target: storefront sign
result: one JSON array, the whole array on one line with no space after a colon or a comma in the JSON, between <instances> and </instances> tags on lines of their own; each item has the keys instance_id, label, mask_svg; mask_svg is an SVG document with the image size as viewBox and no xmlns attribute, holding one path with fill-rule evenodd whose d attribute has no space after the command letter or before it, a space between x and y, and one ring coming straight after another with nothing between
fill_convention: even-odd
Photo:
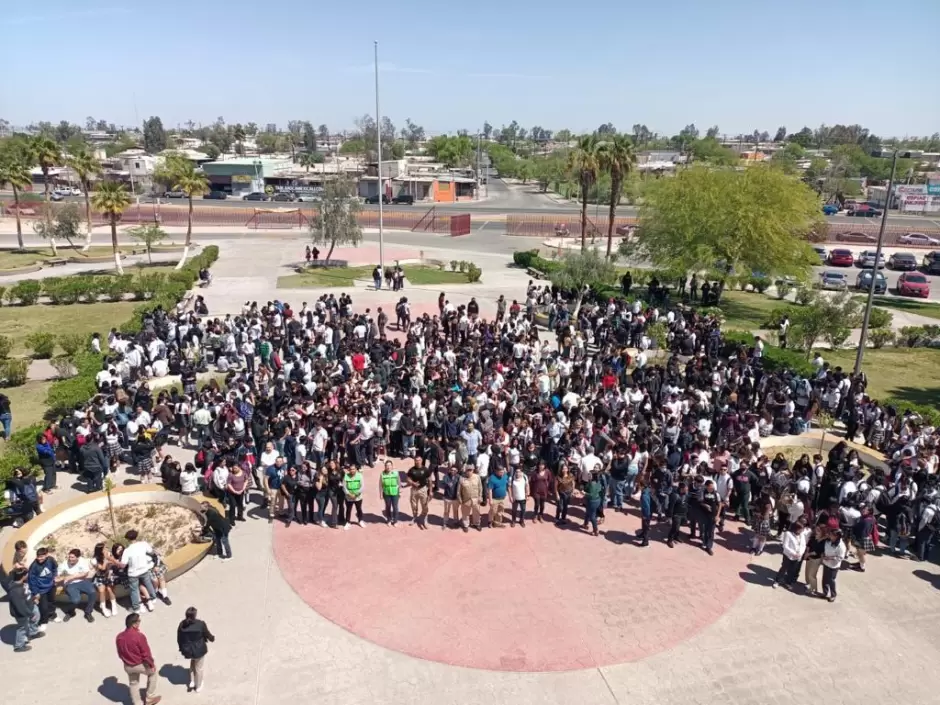
<instances>
[{"instance_id":1,"label":"storefront sign","mask_svg":"<svg viewBox=\"0 0 940 705\"><path fill-rule=\"evenodd\" d=\"M300 184L296 185L274 185L274 191L277 193L290 193L308 195L321 195L324 191L323 186L304 184Z\"/></svg>"}]
</instances>

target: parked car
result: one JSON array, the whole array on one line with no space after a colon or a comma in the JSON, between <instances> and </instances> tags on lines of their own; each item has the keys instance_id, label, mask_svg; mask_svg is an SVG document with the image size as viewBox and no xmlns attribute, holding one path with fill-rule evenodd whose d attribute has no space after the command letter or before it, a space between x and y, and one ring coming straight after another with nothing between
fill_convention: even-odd
<instances>
[{"instance_id":1,"label":"parked car","mask_svg":"<svg viewBox=\"0 0 940 705\"><path fill-rule=\"evenodd\" d=\"M815 245L817 246L813 246L813 249L819 257L820 263L824 264L827 260L827 251L825 247L820 245Z\"/></svg>"},{"instance_id":2,"label":"parked car","mask_svg":"<svg viewBox=\"0 0 940 705\"><path fill-rule=\"evenodd\" d=\"M877 256L877 268L884 268L886 264L885 258L883 253L880 254L873 250L867 250L860 253L856 261L857 266L861 268L876 268L876 254Z\"/></svg>"},{"instance_id":3,"label":"parked car","mask_svg":"<svg viewBox=\"0 0 940 705\"><path fill-rule=\"evenodd\" d=\"M211 191L204 195L202 199L219 200L227 200L227 193L220 191Z\"/></svg>"},{"instance_id":4,"label":"parked car","mask_svg":"<svg viewBox=\"0 0 940 705\"><path fill-rule=\"evenodd\" d=\"M871 234L859 232L841 232L836 234L836 239L841 242L847 242L865 244L877 242L877 237Z\"/></svg>"},{"instance_id":5,"label":"parked car","mask_svg":"<svg viewBox=\"0 0 940 705\"><path fill-rule=\"evenodd\" d=\"M410 194L400 194L392 199L392 204L409 205L414 205L414 196Z\"/></svg>"},{"instance_id":6,"label":"parked car","mask_svg":"<svg viewBox=\"0 0 940 705\"><path fill-rule=\"evenodd\" d=\"M820 288L825 290L844 291L848 289L848 282L845 273L830 271L825 271L820 276Z\"/></svg>"},{"instance_id":7,"label":"parked car","mask_svg":"<svg viewBox=\"0 0 940 705\"><path fill-rule=\"evenodd\" d=\"M296 202L318 202L322 201L322 195L318 194L307 194L303 195L296 196Z\"/></svg>"},{"instance_id":8,"label":"parked car","mask_svg":"<svg viewBox=\"0 0 940 705\"><path fill-rule=\"evenodd\" d=\"M55 189L54 193L65 197L74 196L79 196L83 195L81 190L77 188L71 187L60 187Z\"/></svg>"},{"instance_id":9,"label":"parked car","mask_svg":"<svg viewBox=\"0 0 940 705\"><path fill-rule=\"evenodd\" d=\"M181 190L169 190L164 193L165 198L185 198L186 194Z\"/></svg>"},{"instance_id":10,"label":"parked car","mask_svg":"<svg viewBox=\"0 0 940 705\"><path fill-rule=\"evenodd\" d=\"M854 199L846 199L843 203L843 209L850 210L855 208L860 204Z\"/></svg>"},{"instance_id":11,"label":"parked car","mask_svg":"<svg viewBox=\"0 0 940 705\"><path fill-rule=\"evenodd\" d=\"M864 217L878 217L882 215L882 211L875 208L867 204L861 204L855 206L853 209L847 212L847 216Z\"/></svg>"},{"instance_id":12,"label":"parked car","mask_svg":"<svg viewBox=\"0 0 940 705\"><path fill-rule=\"evenodd\" d=\"M852 267L855 261L853 253L849 250L845 249L834 249L829 252L828 260L829 266Z\"/></svg>"},{"instance_id":13,"label":"parked car","mask_svg":"<svg viewBox=\"0 0 940 705\"><path fill-rule=\"evenodd\" d=\"M261 201L265 202L270 200L270 197L266 193L260 192L252 192L244 196L243 195L243 200L250 201Z\"/></svg>"},{"instance_id":14,"label":"parked car","mask_svg":"<svg viewBox=\"0 0 940 705\"><path fill-rule=\"evenodd\" d=\"M53 191L49 196L49 200L57 202L63 200L65 196L58 191Z\"/></svg>"},{"instance_id":15,"label":"parked car","mask_svg":"<svg viewBox=\"0 0 940 705\"><path fill-rule=\"evenodd\" d=\"M890 256L887 263L888 268L900 271L915 271L918 265L916 257L911 253L901 252L903 253L895 253Z\"/></svg>"},{"instance_id":16,"label":"parked car","mask_svg":"<svg viewBox=\"0 0 940 705\"><path fill-rule=\"evenodd\" d=\"M294 194L287 192L282 192L275 194L271 200L277 202L292 202L297 199Z\"/></svg>"},{"instance_id":17,"label":"parked car","mask_svg":"<svg viewBox=\"0 0 940 705\"><path fill-rule=\"evenodd\" d=\"M623 237L627 237L631 236L635 233L637 225L627 224L623 224L616 226L615 230L616 234Z\"/></svg>"},{"instance_id":18,"label":"parked car","mask_svg":"<svg viewBox=\"0 0 940 705\"><path fill-rule=\"evenodd\" d=\"M940 239L918 232L909 232L899 237L899 242L902 244L929 246L933 246L940 245Z\"/></svg>"},{"instance_id":19,"label":"parked car","mask_svg":"<svg viewBox=\"0 0 940 705\"><path fill-rule=\"evenodd\" d=\"M867 291L871 288L873 280L876 294L884 294L887 290L887 280L885 276L882 272L874 270L864 270L858 273L855 284L856 289Z\"/></svg>"},{"instance_id":20,"label":"parked car","mask_svg":"<svg viewBox=\"0 0 940 705\"><path fill-rule=\"evenodd\" d=\"M922 265L926 273L931 274L940 274L940 251L929 252L924 258Z\"/></svg>"},{"instance_id":21,"label":"parked car","mask_svg":"<svg viewBox=\"0 0 940 705\"><path fill-rule=\"evenodd\" d=\"M839 211L839 207L834 204L825 204L822 208L823 214L828 216L837 214Z\"/></svg>"},{"instance_id":22,"label":"parked car","mask_svg":"<svg viewBox=\"0 0 940 705\"><path fill-rule=\"evenodd\" d=\"M916 273L905 272L898 278L897 287L897 294L904 296L915 296L925 298L929 297L930 291L929 281L926 276L920 273Z\"/></svg>"},{"instance_id":23,"label":"parked car","mask_svg":"<svg viewBox=\"0 0 940 705\"><path fill-rule=\"evenodd\" d=\"M379 195L372 196L366 197L364 202L367 204L379 204ZM382 204L389 204L390 200L387 195L383 194L382 197Z\"/></svg>"}]
</instances>

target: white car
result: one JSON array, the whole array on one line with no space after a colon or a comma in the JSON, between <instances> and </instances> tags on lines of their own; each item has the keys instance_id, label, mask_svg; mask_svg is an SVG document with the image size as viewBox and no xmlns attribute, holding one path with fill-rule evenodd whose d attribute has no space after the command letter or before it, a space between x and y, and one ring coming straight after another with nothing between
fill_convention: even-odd
<instances>
[{"instance_id":1,"label":"white car","mask_svg":"<svg viewBox=\"0 0 940 705\"><path fill-rule=\"evenodd\" d=\"M825 290L844 291L848 289L848 281L846 275L840 272L826 271L820 274L820 288Z\"/></svg>"},{"instance_id":2,"label":"white car","mask_svg":"<svg viewBox=\"0 0 940 705\"><path fill-rule=\"evenodd\" d=\"M940 239L926 235L927 234L916 232L910 232L899 237L899 242L903 244L920 245L929 246L940 245Z\"/></svg>"}]
</instances>

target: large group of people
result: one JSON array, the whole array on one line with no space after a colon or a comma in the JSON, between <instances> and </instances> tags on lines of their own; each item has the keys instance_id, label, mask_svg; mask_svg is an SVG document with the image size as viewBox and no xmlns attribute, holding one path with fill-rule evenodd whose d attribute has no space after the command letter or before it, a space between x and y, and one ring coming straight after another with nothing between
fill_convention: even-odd
<instances>
[{"instance_id":1,"label":"large group of people","mask_svg":"<svg viewBox=\"0 0 940 705\"><path fill-rule=\"evenodd\" d=\"M780 539L784 558L774 584L792 588L802 569L809 593L835 600L837 571L851 565L862 572L884 529L888 551L927 559L940 526L937 486L939 432L910 412L881 404L866 393L867 380L815 357L811 375L765 365L766 343L758 336L748 346L726 341L716 316L669 302L656 282L647 295L608 300L589 297L574 311L571 292L530 283L523 299L496 301L494 315L483 316L476 299L457 306L441 293L437 314L414 317L403 296L393 326L384 310L355 309L351 296L327 294L296 309L288 302L246 303L239 313L212 317L204 306L188 313L153 311L136 336L111 330L95 397L37 437L37 450L46 468L45 491L54 491L57 467L81 474L94 492L120 463L185 495L205 492L223 503L226 515L207 511L206 526L222 557L232 556L228 536L257 501L270 520L335 529L366 528L364 506L372 503L390 528L401 522L400 497L407 493L410 523L422 531L435 525L467 532L579 521L595 537L609 512L639 512L638 546L694 541L709 555L728 521L748 523L750 552L760 554L769 540ZM841 441L827 452L788 458L761 441L768 437L803 433L821 409L844 421L848 437L886 454L885 470L866 467L851 444ZM108 608L106 570L134 564L124 556L75 557L91 586L75 585L71 592ZM167 594L127 572L133 607ZM40 584L34 570L39 554L27 570L29 591L41 601L44 585L73 582L60 570ZM180 374L181 386L152 390L152 380L170 374ZM173 458L175 446L195 450L192 463ZM199 388L197 373L220 372Z\"/></svg>"}]
</instances>

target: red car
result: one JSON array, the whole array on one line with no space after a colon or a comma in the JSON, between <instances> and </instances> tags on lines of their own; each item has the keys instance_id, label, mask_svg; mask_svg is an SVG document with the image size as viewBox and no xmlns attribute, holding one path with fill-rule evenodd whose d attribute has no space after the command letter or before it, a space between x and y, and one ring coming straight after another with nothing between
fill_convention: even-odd
<instances>
[{"instance_id":1,"label":"red car","mask_svg":"<svg viewBox=\"0 0 940 705\"><path fill-rule=\"evenodd\" d=\"M852 251L845 249L834 249L829 252L828 261L830 266L853 267L855 259Z\"/></svg>"},{"instance_id":2,"label":"red car","mask_svg":"<svg viewBox=\"0 0 940 705\"><path fill-rule=\"evenodd\" d=\"M905 272L898 277L897 286L897 293L900 295L915 296L925 298L929 297L930 291L929 281L925 275L914 272Z\"/></svg>"}]
</instances>

